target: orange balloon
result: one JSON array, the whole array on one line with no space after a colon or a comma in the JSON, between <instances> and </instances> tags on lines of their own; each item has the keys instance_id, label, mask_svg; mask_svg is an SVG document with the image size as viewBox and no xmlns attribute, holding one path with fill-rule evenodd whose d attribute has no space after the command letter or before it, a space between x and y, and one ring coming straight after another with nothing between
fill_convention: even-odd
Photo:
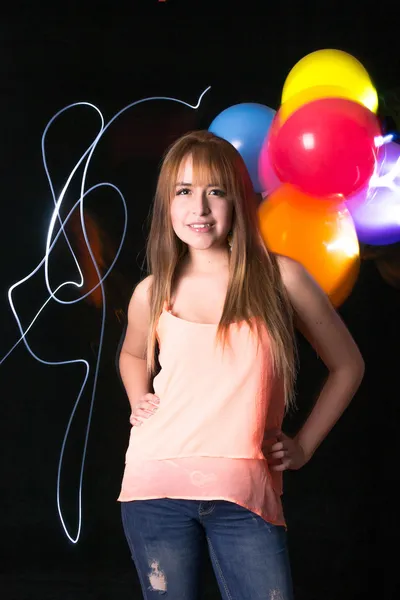
<instances>
[{"instance_id":1,"label":"orange balloon","mask_svg":"<svg viewBox=\"0 0 400 600\"><path fill-rule=\"evenodd\" d=\"M284 184L272 194L259 206L259 221L261 234L268 249L275 253L287 256L301 263L319 284L328 296L335 307L340 306L350 294L359 274L360 263L359 244L355 228L351 216L340 197L332 200L314 198L298 190L289 184Z\"/></svg>"}]
</instances>

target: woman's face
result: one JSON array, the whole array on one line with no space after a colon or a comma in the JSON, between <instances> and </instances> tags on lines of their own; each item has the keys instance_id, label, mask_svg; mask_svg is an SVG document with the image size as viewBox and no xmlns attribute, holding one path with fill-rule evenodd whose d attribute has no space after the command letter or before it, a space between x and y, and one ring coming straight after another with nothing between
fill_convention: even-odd
<instances>
[{"instance_id":1,"label":"woman's face","mask_svg":"<svg viewBox=\"0 0 400 600\"><path fill-rule=\"evenodd\" d=\"M171 203L170 212L173 229L178 237L192 249L208 249L225 245L227 237L232 225L233 205L232 199L227 196L226 190L210 181L201 186L193 185L193 173L192 156L188 157L182 161Z\"/></svg>"}]
</instances>

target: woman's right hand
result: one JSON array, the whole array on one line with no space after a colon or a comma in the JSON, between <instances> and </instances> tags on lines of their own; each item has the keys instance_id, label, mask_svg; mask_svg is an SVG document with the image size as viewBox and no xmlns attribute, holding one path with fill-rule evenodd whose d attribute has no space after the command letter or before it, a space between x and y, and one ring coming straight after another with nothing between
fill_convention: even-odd
<instances>
[{"instance_id":1,"label":"woman's right hand","mask_svg":"<svg viewBox=\"0 0 400 600\"><path fill-rule=\"evenodd\" d=\"M151 416L157 411L160 401L156 394L148 393L143 396L140 399L136 404L132 411L130 418L130 422L132 426L141 426L143 422Z\"/></svg>"}]
</instances>

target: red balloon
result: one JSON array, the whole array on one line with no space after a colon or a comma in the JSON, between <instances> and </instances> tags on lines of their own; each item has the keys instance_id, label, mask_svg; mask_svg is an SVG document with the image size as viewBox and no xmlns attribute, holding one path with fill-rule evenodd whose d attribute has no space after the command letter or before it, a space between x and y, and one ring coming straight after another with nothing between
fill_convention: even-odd
<instances>
[{"instance_id":1,"label":"red balloon","mask_svg":"<svg viewBox=\"0 0 400 600\"><path fill-rule=\"evenodd\" d=\"M335 194L350 195L363 186L373 174L376 158L375 137L381 135L380 124L375 114L360 104L343 98L322 98L301 106L281 125L278 111L271 126L269 137L269 154L271 162L281 181L290 183L306 193L318 196L329 196Z\"/></svg>"}]
</instances>

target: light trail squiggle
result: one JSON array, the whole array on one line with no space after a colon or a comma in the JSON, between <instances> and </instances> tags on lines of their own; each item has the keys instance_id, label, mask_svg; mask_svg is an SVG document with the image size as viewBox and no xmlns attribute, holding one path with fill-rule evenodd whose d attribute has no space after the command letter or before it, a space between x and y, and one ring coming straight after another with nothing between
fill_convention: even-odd
<instances>
[{"instance_id":1,"label":"light trail squiggle","mask_svg":"<svg viewBox=\"0 0 400 600\"><path fill-rule=\"evenodd\" d=\"M395 163L386 174L381 175L378 171L382 171L384 166L387 161L386 155L385 155L379 168L378 165L369 182L369 189L386 187L399 194L400 194L400 186L394 181L400 176L400 156ZM393 141L397 136L394 134L389 134L381 138L381 143L377 144L377 148Z\"/></svg>"},{"instance_id":2,"label":"light trail squiggle","mask_svg":"<svg viewBox=\"0 0 400 600\"><path fill-rule=\"evenodd\" d=\"M57 476L57 487L56 492L58 513L64 531L68 539L74 544L78 542L82 528L82 500L83 478L90 428L97 385L105 325L105 295L103 283L116 263L122 248L126 234L127 226L127 207L123 194L116 186L108 182L100 183L85 191L86 177L90 162L97 145L105 132L116 119L129 109L144 102L162 100L173 101L193 109L198 109L204 96L211 86L203 91L195 105L171 97L157 96L141 99L130 104L121 110L104 126L104 119L99 109L92 104L85 102L71 104L56 113L48 123L43 133L41 143L43 164L49 184L55 207L50 220L46 241L45 255L39 264L27 276L13 284L8 290L8 299L10 307L18 326L21 336L8 352L0 359L0 365L6 360L22 340L30 354L40 363L52 366L75 364L82 364L85 368L85 376L68 422L61 447ZM102 294L102 317L92 392L80 468L78 492L78 525L75 537L71 534L64 520L61 502L60 485L65 447L73 420L88 379L90 368L88 361L81 358L65 361L52 362L43 359L36 355L28 344L26 335L48 303L52 299L61 304L68 305L82 301L100 286ZM101 125L98 134L80 158L72 170L58 198L56 196L47 164L45 146L46 136L51 126L60 115L68 110L79 106L85 106L93 108L100 115ZM94 190L103 186L107 186L115 190L119 194L124 210L124 225L120 243L114 259L102 278L90 245L86 230L83 211L83 199ZM74 300L64 301L56 295L59 290L68 285L81 288L84 282L83 274L69 241L64 227L79 204L81 224L85 242L98 277L99 282L84 295ZM13 293L15 289L30 279L44 264L45 280L49 296L25 330L23 328L13 302ZM61 284L53 291L49 279L49 256L62 232L63 233L78 270L80 281L67 281ZM85 159L81 183L80 197L63 222L60 212L61 206L71 181ZM60 229L52 241L56 219L60 221Z\"/></svg>"},{"instance_id":3,"label":"light trail squiggle","mask_svg":"<svg viewBox=\"0 0 400 600\"><path fill-rule=\"evenodd\" d=\"M373 174L370 178L367 187L367 194L365 202L372 202L375 195L375 191L379 188L388 188L397 193L400 194L400 186L395 181L400 175L400 157L390 168L388 172L384 174L381 173L386 162L387 162L386 154L380 163L376 160ZM399 135L396 133L391 133L383 136L376 136L374 139L374 144L376 148L380 148L398 139Z\"/></svg>"}]
</instances>

